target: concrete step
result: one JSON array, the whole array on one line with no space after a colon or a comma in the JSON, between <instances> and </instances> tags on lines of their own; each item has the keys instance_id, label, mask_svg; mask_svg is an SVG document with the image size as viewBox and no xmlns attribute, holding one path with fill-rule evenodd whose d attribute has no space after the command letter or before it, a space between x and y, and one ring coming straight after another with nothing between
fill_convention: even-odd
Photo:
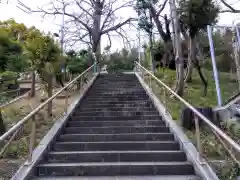
<instances>
[{"instance_id":1,"label":"concrete step","mask_svg":"<svg viewBox=\"0 0 240 180\"><path fill-rule=\"evenodd\" d=\"M107 92L99 94L94 94L90 95L88 94L87 98L100 98L98 97L105 98L112 98L117 96L118 98L133 97L150 97L146 94L147 93L143 91L142 93L129 92L128 94L128 92L124 93L120 93L116 94L112 93L107 93Z\"/></svg>"},{"instance_id":2,"label":"concrete step","mask_svg":"<svg viewBox=\"0 0 240 180\"><path fill-rule=\"evenodd\" d=\"M124 89L127 90L141 90L142 88L142 86L138 84L121 84L123 85L117 84L113 84L105 83L107 84L102 84L100 85L94 84L92 87L94 91L104 91L102 90L107 91L114 91L118 90L119 91Z\"/></svg>"},{"instance_id":3,"label":"concrete step","mask_svg":"<svg viewBox=\"0 0 240 180\"><path fill-rule=\"evenodd\" d=\"M122 116L133 116L150 115L156 115L156 116L160 114L155 110L149 111L140 111L134 110L132 111L95 111L89 112L75 111L73 114L73 116L78 116L82 117L83 116L87 116L91 117L94 116L98 117L113 116L117 116L121 117Z\"/></svg>"},{"instance_id":4,"label":"concrete step","mask_svg":"<svg viewBox=\"0 0 240 180\"><path fill-rule=\"evenodd\" d=\"M54 177L41 177L35 178L32 180L201 180L201 178L197 176L191 175L173 175L167 176L169 175L157 176L150 176L143 175L139 176L100 176L102 177L96 176L86 176L82 177L76 176Z\"/></svg>"},{"instance_id":5,"label":"concrete step","mask_svg":"<svg viewBox=\"0 0 240 180\"><path fill-rule=\"evenodd\" d=\"M179 150L179 145L177 142L171 141L109 141L107 142L56 142L53 147L54 152L55 151L115 151L140 150Z\"/></svg>"},{"instance_id":6,"label":"concrete step","mask_svg":"<svg viewBox=\"0 0 240 180\"><path fill-rule=\"evenodd\" d=\"M87 98L88 96L91 97L110 97L121 96L119 97L128 96L132 96L130 95L137 96L145 96L150 97L148 96L140 91L134 92L128 92L114 91L112 92L104 91L102 92L88 92L87 94Z\"/></svg>"},{"instance_id":7,"label":"concrete step","mask_svg":"<svg viewBox=\"0 0 240 180\"><path fill-rule=\"evenodd\" d=\"M50 163L67 163L88 162L157 162L173 162L171 161L179 162L186 161L186 156L184 152L182 151L82 151L65 151L61 152L50 152L48 153L47 162Z\"/></svg>"},{"instance_id":8,"label":"concrete step","mask_svg":"<svg viewBox=\"0 0 240 180\"><path fill-rule=\"evenodd\" d=\"M125 89L124 91L124 89L117 91L109 92L105 90L106 91L102 91L98 93L99 92L95 91L94 87L93 89L90 89L87 93L87 95L92 96L102 96L100 95L106 96L111 95L109 96L118 95L133 94L146 94L146 92L145 91L141 89L134 91L129 91Z\"/></svg>"},{"instance_id":9,"label":"concrete step","mask_svg":"<svg viewBox=\"0 0 240 180\"><path fill-rule=\"evenodd\" d=\"M151 102L149 101L141 101L135 100L137 101L130 101L132 102L128 101L101 101L91 102L83 101L81 102L82 108L85 107L92 107L97 106L106 107L110 105L110 106L114 107L120 105L118 104L122 105L122 104L126 107L136 106L139 107L149 107L149 105L152 105L153 106Z\"/></svg>"},{"instance_id":10,"label":"concrete step","mask_svg":"<svg viewBox=\"0 0 240 180\"><path fill-rule=\"evenodd\" d=\"M194 175L194 170L191 164L187 162L130 162L109 162L107 163L103 162L98 163L57 163L41 164L37 167L39 176L44 176L86 176L90 175L95 176L107 176L128 175Z\"/></svg>"},{"instance_id":11,"label":"concrete step","mask_svg":"<svg viewBox=\"0 0 240 180\"><path fill-rule=\"evenodd\" d=\"M118 93L116 94L121 93L133 93L142 92L142 88L113 88L115 89L111 88L112 89L106 88L97 89L93 87L92 88L94 89L89 89L91 90L87 93L89 93L88 95L96 94L111 93L111 94L116 93L114 94Z\"/></svg>"},{"instance_id":12,"label":"concrete step","mask_svg":"<svg viewBox=\"0 0 240 180\"><path fill-rule=\"evenodd\" d=\"M122 84L123 85L116 84L102 84L100 85L93 85L92 88L96 91L104 91L102 90L108 91L112 91L125 89L130 90L141 90L142 86L138 84L132 84L134 85L128 84L124 84L126 85Z\"/></svg>"},{"instance_id":13,"label":"concrete step","mask_svg":"<svg viewBox=\"0 0 240 180\"><path fill-rule=\"evenodd\" d=\"M169 128L164 126L134 126L136 127L130 126L106 126L104 127L66 127L63 131L63 133L74 134L114 134L123 133L121 134L130 133L151 133L149 132L156 133L167 133L169 132Z\"/></svg>"},{"instance_id":14,"label":"concrete step","mask_svg":"<svg viewBox=\"0 0 240 180\"><path fill-rule=\"evenodd\" d=\"M137 101L141 100L141 101L145 100L149 100L149 97L145 96L146 97L142 96L140 96L136 97L138 96L126 97L128 96L124 97L118 97L118 95L117 95L113 97L100 97L102 96L96 97L90 97L90 96L85 98L84 101L87 102L85 101L89 102L104 101L115 101L113 102L117 101L121 101L119 102L126 101Z\"/></svg>"},{"instance_id":15,"label":"concrete step","mask_svg":"<svg viewBox=\"0 0 240 180\"><path fill-rule=\"evenodd\" d=\"M102 98L100 97L105 98L112 98L116 97L117 94L118 99L119 98L134 97L150 97L145 93L139 93L131 92L127 93L126 91L126 93L122 93L116 94L109 92L108 94L97 94L99 95L93 94L91 95L87 94L89 95L85 98Z\"/></svg>"},{"instance_id":16,"label":"concrete step","mask_svg":"<svg viewBox=\"0 0 240 180\"><path fill-rule=\"evenodd\" d=\"M79 107L84 108L106 108L110 107L117 108L123 108L121 107L128 108L132 108L137 107L135 108L145 107L143 108L148 107L154 107L154 105L150 102L144 102L142 103L127 103L129 104L119 103L114 104L102 103L103 104L99 103L93 104L82 103L77 106L79 109Z\"/></svg>"},{"instance_id":17,"label":"concrete step","mask_svg":"<svg viewBox=\"0 0 240 180\"><path fill-rule=\"evenodd\" d=\"M99 81L96 81L94 84L94 85L98 86L96 85L109 84L111 87L111 85L124 86L128 85L131 86L136 85L140 85L140 83L135 80L137 79L126 79L128 80L123 79L109 80L103 79Z\"/></svg>"},{"instance_id":18,"label":"concrete step","mask_svg":"<svg viewBox=\"0 0 240 180\"><path fill-rule=\"evenodd\" d=\"M95 82L97 83L108 82L117 84L118 81L119 83L120 84L127 84L127 83L131 84L131 82L138 83L140 82L136 81L137 80L136 77L129 77L131 78L124 76L126 77L119 77L105 78L106 77L98 79L99 80Z\"/></svg>"},{"instance_id":19,"label":"concrete step","mask_svg":"<svg viewBox=\"0 0 240 180\"><path fill-rule=\"evenodd\" d=\"M86 102L90 104L97 103L97 102L101 104L104 104L105 102L114 104L125 103L123 104L134 103L149 102L150 102L149 98L145 98L143 99L139 98L139 99L137 98L135 99L128 99L130 100L126 99L105 99L103 102L101 99L101 101L97 99L98 100L90 100L84 99L83 102Z\"/></svg>"},{"instance_id":20,"label":"concrete step","mask_svg":"<svg viewBox=\"0 0 240 180\"><path fill-rule=\"evenodd\" d=\"M72 121L79 121L86 120L87 122L87 120L91 121L89 120L100 121L122 121L126 120L124 121L133 120L160 120L162 119L161 116L157 115L142 115L137 116L101 116L103 117L99 116L73 116L69 119Z\"/></svg>"},{"instance_id":21,"label":"concrete step","mask_svg":"<svg viewBox=\"0 0 240 180\"><path fill-rule=\"evenodd\" d=\"M98 81L96 81L96 83L99 82L110 81L108 82L116 83L116 81L117 79L117 82L122 83L135 82L135 83L139 82L135 80L137 80L136 77L132 76L132 77L127 76L117 77L118 76L114 77L114 76L112 77L99 77Z\"/></svg>"},{"instance_id":22,"label":"concrete step","mask_svg":"<svg viewBox=\"0 0 240 180\"><path fill-rule=\"evenodd\" d=\"M68 121L67 123L67 127L96 127L113 126L147 126L145 125L152 126L163 126L165 125L164 121L160 120L136 120L118 121L84 121L78 120L80 121Z\"/></svg>"},{"instance_id":23,"label":"concrete step","mask_svg":"<svg viewBox=\"0 0 240 180\"><path fill-rule=\"evenodd\" d=\"M140 82L136 81L137 80L136 77L128 78L130 77L120 77L122 78L118 77L114 77L112 78L106 78L108 79L104 78L98 79L99 80L94 83L98 84L99 83L108 82L112 84L113 83L118 84L116 83L123 84L129 84L134 83L136 84Z\"/></svg>"},{"instance_id":24,"label":"concrete step","mask_svg":"<svg viewBox=\"0 0 240 180\"><path fill-rule=\"evenodd\" d=\"M116 78L118 79L113 80L115 79L102 79L98 81L95 82L94 85L99 85L103 84L116 85L120 86L123 85L137 85L141 84L137 81L135 80L137 79L131 79L121 78L123 79Z\"/></svg>"},{"instance_id":25,"label":"concrete step","mask_svg":"<svg viewBox=\"0 0 240 180\"><path fill-rule=\"evenodd\" d=\"M130 77L124 76L126 77L118 77L106 78L106 77L98 79L99 80L95 82L98 83L106 82L115 83L119 82L119 83L123 84L126 83L124 84L128 83L130 84L131 82L138 83L140 82L136 81L137 80L136 77Z\"/></svg>"},{"instance_id":26,"label":"concrete step","mask_svg":"<svg viewBox=\"0 0 240 180\"><path fill-rule=\"evenodd\" d=\"M104 111L129 111L133 112L134 111L138 112L140 111L144 112L149 111L156 111L155 108L151 107L132 107L128 108L122 107L123 108L119 107L121 108L117 107L101 107L97 108L80 108L75 110L78 112L91 112L96 111L94 112L102 111L106 112Z\"/></svg>"},{"instance_id":27,"label":"concrete step","mask_svg":"<svg viewBox=\"0 0 240 180\"><path fill-rule=\"evenodd\" d=\"M101 80L111 79L115 80L113 79L119 79L123 78L125 81L125 79L127 80L134 79L132 80L136 79L136 76L133 74L116 73L115 74L113 73L110 73L106 74L100 74L98 78Z\"/></svg>"},{"instance_id":28,"label":"concrete step","mask_svg":"<svg viewBox=\"0 0 240 180\"><path fill-rule=\"evenodd\" d=\"M106 134L64 134L60 136L58 140L60 141L69 142L88 142L115 141L151 141L155 140L159 141L162 140L169 141L173 141L174 139L174 135L170 133L135 133L115 134L108 134L104 133Z\"/></svg>"}]
</instances>

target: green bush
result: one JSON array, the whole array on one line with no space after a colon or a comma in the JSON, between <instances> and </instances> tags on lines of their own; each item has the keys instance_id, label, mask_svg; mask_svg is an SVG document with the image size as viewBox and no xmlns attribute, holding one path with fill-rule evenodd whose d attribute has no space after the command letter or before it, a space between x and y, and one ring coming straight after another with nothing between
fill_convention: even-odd
<instances>
[{"instance_id":1,"label":"green bush","mask_svg":"<svg viewBox=\"0 0 240 180\"><path fill-rule=\"evenodd\" d=\"M109 61L105 64L107 64L107 71L110 72L115 72L128 71L132 71L134 68L134 61L136 61L137 54L137 50L136 49L132 49L129 51L125 49L122 49L121 52L116 52L111 54L110 57Z\"/></svg>"},{"instance_id":2,"label":"green bush","mask_svg":"<svg viewBox=\"0 0 240 180\"><path fill-rule=\"evenodd\" d=\"M18 80L17 79L19 78L19 74L15 72L10 71L7 71L0 73L0 91L5 91L9 89L14 89L18 88L19 86ZM12 88L12 87L16 87L16 88Z\"/></svg>"}]
</instances>

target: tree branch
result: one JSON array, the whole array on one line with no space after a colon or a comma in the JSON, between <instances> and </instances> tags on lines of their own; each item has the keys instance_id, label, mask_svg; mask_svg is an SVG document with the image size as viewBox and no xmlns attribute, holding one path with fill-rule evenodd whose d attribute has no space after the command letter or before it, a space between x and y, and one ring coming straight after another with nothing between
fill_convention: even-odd
<instances>
[{"instance_id":1,"label":"tree branch","mask_svg":"<svg viewBox=\"0 0 240 180\"><path fill-rule=\"evenodd\" d=\"M80 9L86 13L91 17L93 17L92 14L90 14L88 10L84 9L83 7L78 0L74 0L76 1L76 3Z\"/></svg>"},{"instance_id":2,"label":"tree branch","mask_svg":"<svg viewBox=\"0 0 240 180\"><path fill-rule=\"evenodd\" d=\"M131 50L131 44L126 35L125 35L121 32L116 30L116 33L122 38L123 42L124 45L125 43L124 38L126 41L126 42L130 48ZM122 29L119 30L121 30L125 33Z\"/></svg>"},{"instance_id":3,"label":"tree branch","mask_svg":"<svg viewBox=\"0 0 240 180\"><path fill-rule=\"evenodd\" d=\"M168 1L169 0L165 0L162 6L158 12L157 11L157 16L161 15L160 14L164 9Z\"/></svg>"},{"instance_id":4,"label":"tree branch","mask_svg":"<svg viewBox=\"0 0 240 180\"><path fill-rule=\"evenodd\" d=\"M101 34L105 34L111 31L115 31L119 28L133 20L137 20L134 18L129 18L123 22L120 23L114 26L102 31Z\"/></svg>"},{"instance_id":5,"label":"tree branch","mask_svg":"<svg viewBox=\"0 0 240 180\"><path fill-rule=\"evenodd\" d=\"M159 19L159 15L158 17L157 14L156 9L152 6L154 5L150 4L150 11L151 15L153 18L159 33L164 41L167 42L169 40L167 35L164 31L161 23Z\"/></svg>"},{"instance_id":6,"label":"tree branch","mask_svg":"<svg viewBox=\"0 0 240 180\"><path fill-rule=\"evenodd\" d=\"M225 6L230 9L228 10L222 10L221 13L229 12L230 13L240 13L240 10L238 10L234 8L224 0L220 0L220 3L221 1L224 5Z\"/></svg>"},{"instance_id":7,"label":"tree branch","mask_svg":"<svg viewBox=\"0 0 240 180\"><path fill-rule=\"evenodd\" d=\"M108 39L110 43L111 44L107 47L110 49L112 45L111 37L110 37L109 33L107 33Z\"/></svg>"},{"instance_id":8,"label":"tree branch","mask_svg":"<svg viewBox=\"0 0 240 180\"><path fill-rule=\"evenodd\" d=\"M118 7L113 10L112 9L113 4L118 0L114 0L109 6L110 6L109 11L106 16L102 24L101 31L106 27L107 26L105 26L110 17L117 11L122 8L131 6L133 4L131 2L127 2Z\"/></svg>"},{"instance_id":9,"label":"tree branch","mask_svg":"<svg viewBox=\"0 0 240 180\"><path fill-rule=\"evenodd\" d=\"M81 15L78 17L74 16L76 15L70 14L65 11L64 14L65 15L69 17L74 19L74 20L78 22L86 28L89 32L90 34L91 30L91 27L90 27L84 22L80 19ZM52 15L62 15L62 12L59 12L58 10L54 5L53 3L54 10L53 8L53 12L49 12L42 9L41 9L37 11L31 11L34 12L41 12L45 14Z\"/></svg>"}]
</instances>

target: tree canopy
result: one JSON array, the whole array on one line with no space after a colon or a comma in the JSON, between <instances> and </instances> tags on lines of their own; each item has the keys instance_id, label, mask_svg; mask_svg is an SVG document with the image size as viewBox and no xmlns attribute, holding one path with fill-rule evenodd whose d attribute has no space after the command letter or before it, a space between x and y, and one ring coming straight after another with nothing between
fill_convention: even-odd
<instances>
[{"instance_id":1,"label":"tree canopy","mask_svg":"<svg viewBox=\"0 0 240 180\"><path fill-rule=\"evenodd\" d=\"M196 35L200 30L202 30L206 29L207 25L211 25L216 23L219 11L219 6L214 2L216 1L208 0L180 0L179 3L179 9L181 22L186 26L189 32L190 37L192 37Z\"/></svg>"}]
</instances>

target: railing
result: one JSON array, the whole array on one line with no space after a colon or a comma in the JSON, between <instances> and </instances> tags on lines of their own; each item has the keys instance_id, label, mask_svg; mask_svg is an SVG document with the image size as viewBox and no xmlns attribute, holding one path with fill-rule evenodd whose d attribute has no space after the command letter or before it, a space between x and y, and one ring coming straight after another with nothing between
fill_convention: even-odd
<instances>
[{"instance_id":1,"label":"railing","mask_svg":"<svg viewBox=\"0 0 240 180\"><path fill-rule=\"evenodd\" d=\"M51 97L41 104L31 112L25 117L12 127L4 134L0 137L0 145L5 142L6 142L5 146L1 149L0 155L1 157L11 143L15 138L18 133L23 127L25 124L31 120L31 133L29 143L29 147L27 164L31 164L32 160L32 153L36 143L36 122L35 118L38 112L44 108L44 107L50 103L58 96L63 92L65 92L65 100L64 111L64 115L67 113L69 96L68 92L71 87L75 85L76 82L79 88L78 91L83 85L83 78L87 77L91 78L94 76L93 72L93 68L97 66L97 64L94 64L91 66L78 76L61 89Z\"/></svg>"},{"instance_id":2,"label":"railing","mask_svg":"<svg viewBox=\"0 0 240 180\"><path fill-rule=\"evenodd\" d=\"M7 102L5 102L1 104L0 105L0 111L2 107L3 108L9 105L10 104L11 104L23 98L24 97L19 98L20 94L20 88L18 88L18 89L6 91L4 92L2 92L1 91L0 96L10 93L14 93L12 92L16 93L16 97L11 100Z\"/></svg>"},{"instance_id":3,"label":"railing","mask_svg":"<svg viewBox=\"0 0 240 180\"><path fill-rule=\"evenodd\" d=\"M167 113L168 112L167 107L167 102L168 104L167 97L167 93L169 93L173 96L180 102L190 109L194 114L195 130L196 144L198 152L198 156L197 159L200 164L204 164L203 158L201 141L200 137L200 133L199 120L201 120L205 122L212 131L218 140L219 140L223 147L229 154L236 164L240 167L240 162L238 158L239 158L240 149L240 145L238 144L219 128L215 125L207 118L190 104L176 93L168 86L163 82L160 80L153 74L137 62L135 62L135 70L144 81L146 80L145 75L147 75L147 81L148 86L152 89L152 82L154 79L157 83L157 84L163 87L163 104L165 108L165 113Z\"/></svg>"},{"instance_id":4,"label":"railing","mask_svg":"<svg viewBox=\"0 0 240 180\"><path fill-rule=\"evenodd\" d=\"M1 95L5 93L10 92L18 91L17 94L16 98L15 98L0 105L0 112L1 110L1 109L5 108L10 105L19 101L29 96L29 93L32 91L30 90L22 95L20 95L20 87L19 90L15 90L4 92L0 94ZM39 87L35 89L37 90L36 91L40 90L41 88Z\"/></svg>"},{"instance_id":5,"label":"railing","mask_svg":"<svg viewBox=\"0 0 240 180\"><path fill-rule=\"evenodd\" d=\"M3 92L0 93L0 96L6 94L16 92L16 95L19 96L20 92L20 88L16 89Z\"/></svg>"}]
</instances>

